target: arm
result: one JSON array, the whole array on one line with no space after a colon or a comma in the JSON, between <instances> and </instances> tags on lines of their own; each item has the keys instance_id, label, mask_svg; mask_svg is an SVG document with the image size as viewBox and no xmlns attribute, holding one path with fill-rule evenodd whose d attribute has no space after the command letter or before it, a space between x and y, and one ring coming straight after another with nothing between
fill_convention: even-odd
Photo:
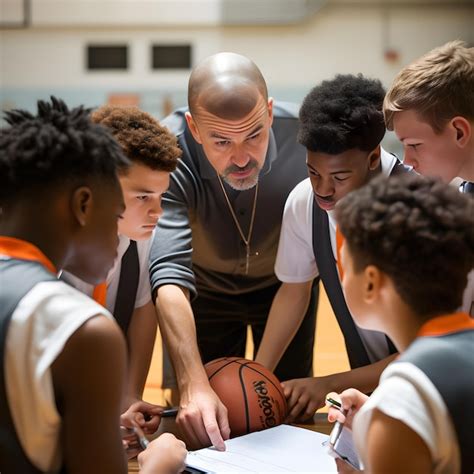
<instances>
[{"instance_id":1,"label":"arm","mask_svg":"<svg viewBox=\"0 0 474 474\"><path fill-rule=\"evenodd\" d=\"M255 360L273 371L299 328L307 310L311 295L311 289L312 281L308 281L301 283L282 283L274 298L270 311L260 346L256 356Z\"/></svg>"},{"instance_id":2,"label":"arm","mask_svg":"<svg viewBox=\"0 0 474 474\"><path fill-rule=\"evenodd\" d=\"M150 300L148 303L134 310L127 335L127 339L129 350L129 362L127 392L130 401L141 400L143 391L150 366L157 330L157 322L153 304Z\"/></svg>"},{"instance_id":3,"label":"arm","mask_svg":"<svg viewBox=\"0 0 474 474\"><path fill-rule=\"evenodd\" d=\"M212 444L219 449L225 449L224 440L229 438L230 433L227 416L227 410L211 388L201 360L197 344L196 331L192 309L185 290L175 285L165 285L158 288L157 293L156 308L161 331L168 348L176 373L180 394L180 408L177 418L177 423L185 434L190 446L197 447Z\"/></svg>"},{"instance_id":4,"label":"arm","mask_svg":"<svg viewBox=\"0 0 474 474\"><path fill-rule=\"evenodd\" d=\"M433 472L433 466L430 452L426 444L418 434L401 421L388 416L375 408L370 424L367 435L367 462L366 471L372 473L380 473L382 472L387 474L405 472L415 472L421 474Z\"/></svg>"},{"instance_id":5,"label":"arm","mask_svg":"<svg viewBox=\"0 0 474 474\"><path fill-rule=\"evenodd\" d=\"M157 329L157 324L154 306L150 300L148 303L134 310L127 335L127 339L129 350L129 359L127 389L127 395L123 407L124 412L121 417L121 424L128 427L133 426L133 423L138 423L145 433L154 433L158 428L163 407L142 401L142 394L150 366Z\"/></svg>"},{"instance_id":6,"label":"arm","mask_svg":"<svg viewBox=\"0 0 474 474\"><path fill-rule=\"evenodd\" d=\"M381 374L388 364L394 360L397 355L395 354L382 360L370 365L344 372L321 377L297 379L282 383L287 400L289 409L288 423L298 418L306 419L312 416L316 410L324 406L326 393L335 392L339 393L346 389L351 387L365 393L373 391L377 387Z\"/></svg>"},{"instance_id":7,"label":"arm","mask_svg":"<svg viewBox=\"0 0 474 474\"><path fill-rule=\"evenodd\" d=\"M64 459L67 471L73 473L107 472L122 473L127 471L126 462L119 427L120 408L125 386L126 350L122 334L114 322L102 316L98 316L88 320L69 339L60 355L52 365L52 375L56 401L62 417L62 427L61 440Z\"/></svg>"}]
</instances>

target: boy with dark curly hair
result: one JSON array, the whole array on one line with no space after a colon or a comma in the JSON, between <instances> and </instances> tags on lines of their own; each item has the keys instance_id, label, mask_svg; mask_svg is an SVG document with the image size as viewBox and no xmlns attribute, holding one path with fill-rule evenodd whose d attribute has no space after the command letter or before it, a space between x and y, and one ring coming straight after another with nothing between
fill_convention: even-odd
<instances>
[{"instance_id":1,"label":"boy with dark curly hair","mask_svg":"<svg viewBox=\"0 0 474 474\"><path fill-rule=\"evenodd\" d=\"M345 390L340 396L343 409L348 410L346 425L352 429L359 456L368 472L472 473L474 469L474 439L472 435L474 387L474 322L467 313L457 312L467 280L467 275L474 264L474 201L451 187L437 180L410 174L387 180L380 177L341 200L335 211L345 242L342 249L344 294L356 322L362 327L387 332L402 355L383 372L379 386L369 398L355 389ZM340 411L330 408L329 419L344 422L345 418ZM353 472L349 466L339 460L339 472Z\"/></svg>"},{"instance_id":2,"label":"boy with dark curly hair","mask_svg":"<svg viewBox=\"0 0 474 474\"><path fill-rule=\"evenodd\" d=\"M382 108L385 92L380 81L352 75L338 75L333 80L325 81L311 90L304 100L300 112L299 140L307 149L307 164L309 178L298 184L289 196L285 206L275 271L282 284L274 300L264 336L256 360L273 369L283 351L297 329L306 308L312 281L320 276L344 337L351 367L350 371L321 377L290 380L283 384L290 408L289 422L298 417L308 418L324 404L324 395L330 391L338 391L351 386L369 392L375 388L382 371L392 358L395 349L383 333L363 330L356 327L346 305L340 284L342 273L338 251L341 241L333 211L337 201L353 190L362 187L378 174L389 175L407 171L395 157L381 148L380 143L385 133Z\"/></svg>"},{"instance_id":3,"label":"boy with dark curly hair","mask_svg":"<svg viewBox=\"0 0 474 474\"><path fill-rule=\"evenodd\" d=\"M79 278L93 285L105 279L117 253L117 222L125 209L117 172L130 164L111 135L102 126L90 122L90 111L81 107L70 110L62 101L52 98L51 102L38 101L38 115L16 109L6 114L7 125L0 133L0 456L0 471L16 473L60 472L108 472L125 473L127 469L119 425L126 368L126 349L122 334L108 311L80 292L56 278L58 271L65 266L74 267ZM184 444L169 434L153 442L140 459L145 465L142 472L176 472L182 468L185 454Z\"/></svg>"},{"instance_id":4,"label":"boy with dark curly hair","mask_svg":"<svg viewBox=\"0 0 474 474\"><path fill-rule=\"evenodd\" d=\"M103 304L114 316L125 334L129 350L129 361L127 398L124 410L128 410L126 417L135 419L147 433L155 432L158 426L161 408L141 401L142 395L151 360L157 325L154 306L151 300L151 292L148 269L150 238L162 211L161 200L169 185L170 174L176 167L181 154L175 136L150 115L134 107L118 107L104 106L95 111L91 117L92 121L106 127L119 143L124 153L131 162L130 166L118 172L126 208L118 223L119 243L115 263L102 284L94 287L73 276L77 273L71 265L61 277L66 281Z\"/></svg>"}]
</instances>

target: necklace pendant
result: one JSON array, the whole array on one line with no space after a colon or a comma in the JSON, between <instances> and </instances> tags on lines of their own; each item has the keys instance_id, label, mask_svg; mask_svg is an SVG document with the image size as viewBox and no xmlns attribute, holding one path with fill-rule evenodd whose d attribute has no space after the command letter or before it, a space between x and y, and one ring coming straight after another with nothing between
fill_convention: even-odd
<instances>
[{"instance_id":1,"label":"necklace pendant","mask_svg":"<svg viewBox=\"0 0 474 474\"><path fill-rule=\"evenodd\" d=\"M249 271L250 255L250 246L248 243L246 246L246 268L245 273L247 276Z\"/></svg>"}]
</instances>

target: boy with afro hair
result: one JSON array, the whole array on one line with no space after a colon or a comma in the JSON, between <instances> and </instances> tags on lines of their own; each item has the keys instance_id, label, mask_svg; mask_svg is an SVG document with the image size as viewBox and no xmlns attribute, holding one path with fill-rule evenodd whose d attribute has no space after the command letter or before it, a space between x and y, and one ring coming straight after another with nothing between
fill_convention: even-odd
<instances>
[{"instance_id":1,"label":"boy with afro hair","mask_svg":"<svg viewBox=\"0 0 474 474\"><path fill-rule=\"evenodd\" d=\"M474 201L441 181L410 174L387 180L380 177L341 200L336 209L337 217L345 242L342 249L344 294L356 322L362 327L387 332L402 355L383 372L379 386L369 398L353 388L341 393L342 408L347 411L347 419L340 411L330 408L329 421L339 420L352 429L356 448L367 472L470 473L474 472L474 439L472 435L474 387L474 322L467 313L457 312L467 280L467 274L474 264ZM338 472L354 472L347 464L338 460Z\"/></svg>"},{"instance_id":2,"label":"boy with afro hair","mask_svg":"<svg viewBox=\"0 0 474 474\"><path fill-rule=\"evenodd\" d=\"M341 240L333 210L339 200L353 190L362 187L379 174L387 176L408 171L397 158L382 149L380 143L385 134L382 107L385 92L380 81L366 78L361 75L338 75L334 79L323 82L311 90L304 100L300 112L299 140L307 149L307 164L309 178L298 184L289 196L285 206L275 271L282 284L274 300L262 342L256 359L272 370L298 327L305 312L313 279L321 277L344 338L351 367L350 371L321 377L290 380L283 383L290 410L288 421L311 417L317 409L323 406L325 393L354 386L363 391L371 392L376 386L381 372L392 359L391 355L397 351L383 333L357 328L346 306L340 283L341 273L339 251Z\"/></svg>"},{"instance_id":3,"label":"boy with afro hair","mask_svg":"<svg viewBox=\"0 0 474 474\"><path fill-rule=\"evenodd\" d=\"M94 288L75 277L75 269L70 265L62 275L63 279L101 303L113 314L126 336L129 353L127 396L124 407L128 412L125 416L140 424L146 434L157 430L161 408L140 400L150 365L157 324L154 306L152 302L148 266L151 235L162 212L161 200L169 185L170 174L176 167L181 153L175 137L153 117L135 107L120 107L102 106L91 115L92 121L106 127L118 142L131 164L118 172L126 208L118 223L119 243L117 249L117 257L104 282Z\"/></svg>"},{"instance_id":4,"label":"boy with afro hair","mask_svg":"<svg viewBox=\"0 0 474 474\"><path fill-rule=\"evenodd\" d=\"M0 471L20 473L57 472L104 472L125 473L127 469L119 423L126 368L126 348L122 334L107 310L80 292L56 278L58 271L67 265L74 268L79 278L93 285L103 281L113 264L117 249L117 222L125 209L117 171L130 165L113 138L102 126L91 123L89 110L80 107L70 110L62 101L52 98L51 102L38 101L38 115L16 109L6 114L7 125L0 133L0 445ZM177 472L182 469L185 453L184 444L168 434L155 440L142 455L143 472Z\"/></svg>"}]
</instances>

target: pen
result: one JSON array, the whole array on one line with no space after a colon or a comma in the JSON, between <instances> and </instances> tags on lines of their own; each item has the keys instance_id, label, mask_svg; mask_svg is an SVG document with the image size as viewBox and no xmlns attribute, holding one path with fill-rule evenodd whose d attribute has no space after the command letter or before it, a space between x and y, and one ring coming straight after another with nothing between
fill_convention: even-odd
<instances>
[{"instance_id":1,"label":"pen","mask_svg":"<svg viewBox=\"0 0 474 474\"><path fill-rule=\"evenodd\" d=\"M332 399L334 398L327 397L325 401L333 407L341 411L341 412L345 412L344 411L340 402L336 400Z\"/></svg>"},{"instance_id":2,"label":"pen","mask_svg":"<svg viewBox=\"0 0 474 474\"><path fill-rule=\"evenodd\" d=\"M145 450L149 444L149 442L147 438L145 436L141 428L135 425L133 428L134 431L137 436L141 448Z\"/></svg>"},{"instance_id":3,"label":"pen","mask_svg":"<svg viewBox=\"0 0 474 474\"><path fill-rule=\"evenodd\" d=\"M341 434L344 424L338 421L337 420L331 432L329 442L333 447ZM342 408L342 404L338 401L330 397L327 397L326 402L333 407L339 410L343 415L347 415L347 411Z\"/></svg>"},{"instance_id":4,"label":"pen","mask_svg":"<svg viewBox=\"0 0 474 474\"><path fill-rule=\"evenodd\" d=\"M161 417L173 417L177 415L179 408L177 407L171 407L163 410L161 414Z\"/></svg>"}]
</instances>

